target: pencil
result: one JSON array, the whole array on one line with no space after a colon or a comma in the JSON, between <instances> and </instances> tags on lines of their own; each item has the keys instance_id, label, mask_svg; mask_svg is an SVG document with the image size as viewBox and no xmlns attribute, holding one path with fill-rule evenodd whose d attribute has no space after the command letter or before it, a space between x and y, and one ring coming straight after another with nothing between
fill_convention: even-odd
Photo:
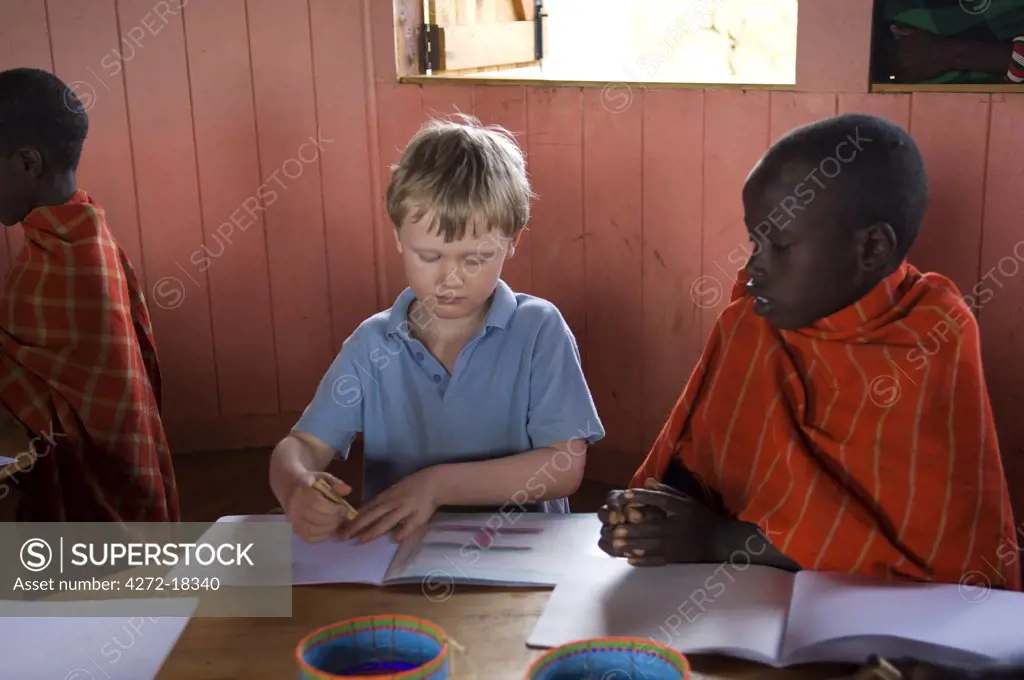
<instances>
[{"instance_id":1,"label":"pencil","mask_svg":"<svg viewBox=\"0 0 1024 680\"><path fill-rule=\"evenodd\" d=\"M320 492L327 499L346 508L346 517L350 520L354 519L358 513L344 498L335 492L327 482L321 478L317 478L313 484L313 488Z\"/></svg>"}]
</instances>

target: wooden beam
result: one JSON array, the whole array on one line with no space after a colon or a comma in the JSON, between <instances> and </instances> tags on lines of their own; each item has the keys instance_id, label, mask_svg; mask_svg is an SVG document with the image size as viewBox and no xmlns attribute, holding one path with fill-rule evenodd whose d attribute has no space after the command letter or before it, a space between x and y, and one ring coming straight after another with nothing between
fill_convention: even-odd
<instances>
[{"instance_id":1,"label":"wooden beam","mask_svg":"<svg viewBox=\"0 0 1024 680\"><path fill-rule=\"evenodd\" d=\"M517 21L467 26L450 26L442 29L442 55L441 68L442 72L502 65L535 63L533 22L525 21Z\"/></svg>"},{"instance_id":2,"label":"wooden beam","mask_svg":"<svg viewBox=\"0 0 1024 680\"><path fill-rule=\"evenodd\" d=\"M417 75L421 73L419 66L419 45L421 26L424 22L423 17L423 5L422 0L394 0L395 45L396 53L396 66L398 78Z\"/></svg>"}]
</instances>

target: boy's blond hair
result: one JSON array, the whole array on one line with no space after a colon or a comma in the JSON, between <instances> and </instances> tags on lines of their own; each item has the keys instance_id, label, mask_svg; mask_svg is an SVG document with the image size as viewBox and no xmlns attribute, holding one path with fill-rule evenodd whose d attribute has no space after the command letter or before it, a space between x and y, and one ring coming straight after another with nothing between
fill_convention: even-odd
<instances>
[{"instance_id":1,"label":"boy's blond hair","mask_svg":"<svg viewBox=\"0 0 1024 680\"><path fill-rule=\"evenodd\" d=\"M528 223L532 194L522 152L509 131L498 125L483 126L474 117L459 115L457 121L436 119L425 123L410 141L392 172L386 196L388 215L397 230L409 216L416 221L430 215L432 230L437 230L447 243L464 238L468 228L474 233L496 230L510 240Z\"/></svg>"}]
</instances>

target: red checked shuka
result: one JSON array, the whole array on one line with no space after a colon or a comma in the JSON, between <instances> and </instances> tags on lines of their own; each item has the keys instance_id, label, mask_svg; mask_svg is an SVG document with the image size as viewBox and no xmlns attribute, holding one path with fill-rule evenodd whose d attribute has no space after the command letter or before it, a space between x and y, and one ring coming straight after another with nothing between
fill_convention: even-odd
<instances>
[{"instance_id":1,"label":"red checked shuka","mask_svg":"<svg viewBox=\"0 0 1024 680\"><path fill-rule=\"evenodd\" d=\"M25 243L7 278L0 307L0 407L32 435L37 461L31 469L17 474L17 487L25 496L17 514L20 521L123 522L180 521L179 503L168 443L160 416L160 372L149 313L134 270L108 228L103 209L79 189L66 204L32 211L24 221Z\"/></svg>"}]
</instances>

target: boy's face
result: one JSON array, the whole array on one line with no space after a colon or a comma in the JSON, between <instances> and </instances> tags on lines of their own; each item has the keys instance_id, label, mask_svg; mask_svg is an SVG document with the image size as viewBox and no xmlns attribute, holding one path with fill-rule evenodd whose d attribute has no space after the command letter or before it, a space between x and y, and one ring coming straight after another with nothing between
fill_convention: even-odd
<instances>
[{"instance_id":1,"label":"boy's face","mask_svg":"<svg viewBox=\"0 0 1024 680\"><path fill-rule=\"evenodd\" d=\"M398 251L402 255L407 281L418 299L435 317L449 319L465 318L477 313L492 295L506 258L513 254L515 241L496 230L485 231L478 228L475 235L469 227L463 240L445 243L443 236L436 231L429 231L430 219L426 216L417 221L410 218L395 232Z\"/></svg>"},{"instance_id":2,"label":"boy's face","mask_svg":"<svg viewBox=\"0 0 1024 680\"><path fill-rule=\"evenodd\" d=\"M853 230L837 224L831 216L836 214L827 190L839 191L839 187L814 187L817 193L808 201L808 194L796 189L807 173L802 173L793 181L788 181L783 173L774 173L769 177L751 177L743 191L746 227L751 241L752 253L744 269L751 279L747 290L755 299L754 311L780 330L802 328L855 302L864 291L865 274L859 235Z\"/></svg>"},{"instance_id":3,"label":"boy's face","mask_svg":"<svg viewBox=\"0 0 1024 680\"><path fill-rule=\"evenodd\" d=\"M0 225L12 226L22 221L33 208L32 196L34 189L34 165L39 153L33 150L19 150L8 156L0 152Z\"/></svg>"}]
</instances>

